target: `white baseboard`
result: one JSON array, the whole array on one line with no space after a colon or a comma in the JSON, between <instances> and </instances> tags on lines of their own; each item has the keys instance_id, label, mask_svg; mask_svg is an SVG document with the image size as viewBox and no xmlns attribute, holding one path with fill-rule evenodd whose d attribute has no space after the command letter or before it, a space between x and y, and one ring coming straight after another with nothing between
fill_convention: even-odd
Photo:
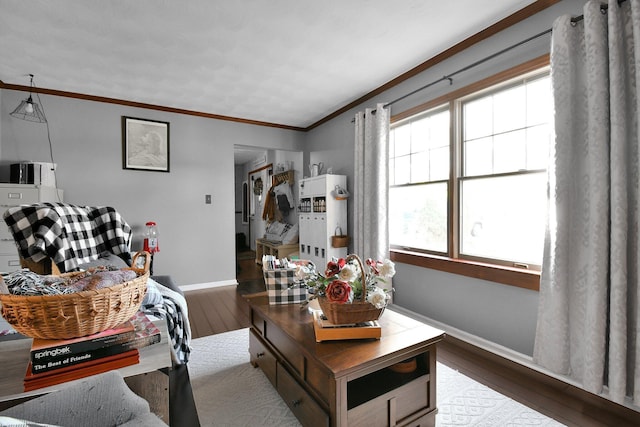
<instances>
[{"instance_id":1,"label":"white baseboard","mask_svg":"<svg viewBox=\"0 0 640 427\"><path fill-rule=\"evenodd\" d=\"M185 292L213 288L232 285L238 285L238 282L235 280L228 280L224 281L212 282L196 284L184 285L179 286L182 291Z\"/></svg>"},{"instance_id":2,"label":"white baseboard","mask_svg":"<svg viewBox=\"0 0 640 427\"><path fill-rule=\"evenodd\" d=\"M392 305L390 308L403 314L442 330L448 335L478 347L496 354L510 360L538 370L541 368L535 365L530 356L472 334L407 309L397 305Z\"/></svg>"},{"instance_id":3,"label":"white baseboard","mask_svg":"<svg viewBox=\"0 0 640 427\"><path fill-rule=\"evenodd\" d=\"M389 308L439 329L443 330L446 334L458 339L495 354L513 362L520 364L543 374L584 390L584 387L578 382L567 376L555 373L536 364L531 356L521 353L509 348L456 328L407 309L396 305L391 305ZM635 405L628 396L623 405L635 411L640 411L640 406ZM606 386L604 391L597 395L613 402L609 395Z\"/></svg>"},{"instance_id":4,"label":"white baseboard","mask_svg":"<svg viewBox=\"0 0 640 427\"><path fill-rule=\"evenodd\" d=\"M562 375L556 374L538 365L533 361L532 357L496 343L441 322L399 306L394 305L389 308L421 321L439 329L444 330L446 334L463 341L517 363L573 385L579 387L581 386L572 379Z\"/></svg>"}]
</instances>

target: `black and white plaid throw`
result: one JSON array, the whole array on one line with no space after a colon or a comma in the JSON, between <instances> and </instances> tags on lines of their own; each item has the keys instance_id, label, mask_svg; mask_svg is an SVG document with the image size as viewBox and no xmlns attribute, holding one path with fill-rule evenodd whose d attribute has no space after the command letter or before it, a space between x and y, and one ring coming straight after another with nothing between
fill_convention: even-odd
<instances>
[{"instance_id":1,"label":"black and white plaid throw","mask_svg":"<svg viewBox=\"0 0 640 427\"><path fill-rule=\"evenodd\" d=\"M163 295L163 303L155 305L147 305L142 307L143 311L156 317L165 318L167 322L168 331L171 342L173 353L179 364L185 364L188 362L190 353L190 329L185 322L185 316L179 303L168 295Z\"/></svg>"},{"instance_id":2,"label":"black and white plaid throw","mask_svg":"<svg viewBox=\"0 0 640 427\"><path fill-rule=\"evenodd\" d=\"M80 264L96 260L101 252L108 251L117 255L130 252L131 228L117 211L110 207L97 207L79 206L63 203L41 203L10 208L4 214L4 220L12 234L21 257L37 262L50 258L61 272L74 271Z\"/></svg>"}]
</instances>

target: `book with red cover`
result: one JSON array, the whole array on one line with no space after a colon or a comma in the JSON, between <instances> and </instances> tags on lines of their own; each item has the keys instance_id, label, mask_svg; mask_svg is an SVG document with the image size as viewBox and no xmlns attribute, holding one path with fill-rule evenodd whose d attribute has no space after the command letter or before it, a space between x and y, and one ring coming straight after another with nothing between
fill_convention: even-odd
<instances>
[{"instance_id":1,"label":"book with red cover","mask_svg":"<svg viewBox=\"0 0 640 427\"><path fill-rule=\"evenodd\" d=\"M31 363L28 364L26 374L24 380L24 390L25 392L62 383L121 368L139 363L139 352L136 348L129 351L76 365L65 367L53 371L37 374L33 374L31 368Z\"/></svg>"},{"instance_id":2,"label":"book with red cover","mask_svg":"<svg viewBox=\"0 0 640 427\"><path fill-rule=\"evenodd\" d=\"M139 312L127 322L127 326L122 328L132 332L125 334L120 334L121 336L117 338L106 340L104 346L82 351L75 351L71 353L65 352L59 356L41 357L35 361L32 356L31 363L31 367L32 373L37 374L60 369L69 366L75 365L125 352L134 349L139 349L160 342L161 338L160 331L150 319L142 312ZM77 338L72 341L77 342Z\"/></svg>"}]
</instances>

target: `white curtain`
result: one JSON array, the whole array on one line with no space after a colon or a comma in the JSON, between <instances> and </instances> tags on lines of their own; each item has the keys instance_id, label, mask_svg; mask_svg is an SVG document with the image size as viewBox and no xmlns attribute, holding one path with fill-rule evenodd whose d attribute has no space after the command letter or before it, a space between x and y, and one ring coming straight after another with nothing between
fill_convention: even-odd
<instances>
[{"instance_id":1,"label":"white curtain","mask_svg":"<svg viewBox=\"0 0 640 427\"><path fill-rule=\"evenodd\" d=\"M640 394L638 288L640 258L638 254L640 184L637 81L640 69L640 0L630 0L618 5L617 0L610 0L607 9L596 0L585 3L583 20L574 24L568 16L558 17L552 29L551 68L555 107L556 139L551 152L549 217L540 287L540 301L534 355L536 362L552 371L570 376L588 391L607 394L613 401L622 402L629 395L636 405L640 404Z\"/></svg>"},{"instance_id":2,"label":"white curtain","mask_svg":"<svg viewBox=\"0 0 640 427\"><path fill-rule=\"evenodd\" d=\"M384 104L378 104L375 110L367 109L363 112L357 112L355 119L355 136L354 199L353 203L354 215L354 229L353 236L354 252L364 259L369 258L381 260L389 257L388 206L388 192L389 174L388 170L389 132L390 113L388 108L384 108Z\"/></svg>"}]
</instances>

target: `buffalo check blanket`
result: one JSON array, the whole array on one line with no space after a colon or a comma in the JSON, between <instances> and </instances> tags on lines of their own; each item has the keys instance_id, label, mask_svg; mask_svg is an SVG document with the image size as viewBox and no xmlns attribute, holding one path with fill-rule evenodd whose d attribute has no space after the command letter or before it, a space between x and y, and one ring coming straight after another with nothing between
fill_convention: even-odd
<instances>
[{"instance_id":1,"label":"buffalo check blanket","mask_svg":"<svg viewBox=\"0 0 640 427\"><path fill-rule=\"evenodd\" d=\"M172 355L174 362L178 364L185 364L189 361L190 352L191 330L188 318L188 309L186 301L182 295L156 282L150 278L148 290L154 288L161 296L161 303L151 304L144 304L141 308L146 314L161 318L165 318L167 322L168 332L171 339Z\"/></svg>"},{"instance_id":2,"label":"buffalo check blanket","mask_svg":"<svg viewBox=\"0 0 640 427\"><path fill-rule=\"evenodd\" d=\"M50 258L62 273L77 270L78 265L97 259L100 253L107 251L117 255L129 252L132 231L130 227L116 210L110 207L95 207L79 206L62 203L43 203L10 208L4 214L4 220L13 236L21 258L38 262Z\"/></svg>"}]
</instances>

